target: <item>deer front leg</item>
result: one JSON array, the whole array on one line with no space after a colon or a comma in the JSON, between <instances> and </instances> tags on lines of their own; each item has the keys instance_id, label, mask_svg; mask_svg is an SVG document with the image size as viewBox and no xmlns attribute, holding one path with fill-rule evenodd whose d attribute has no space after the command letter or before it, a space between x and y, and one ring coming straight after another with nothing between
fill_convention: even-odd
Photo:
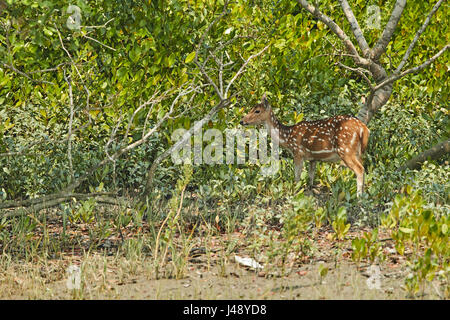
<instances>
[{"instance_id":1,"label":"deer front leg","mask_svg":"<svg viewBox=\"0 0 450 320\"><path fill-rule=\"evenodd\" d=\"M309 166L309 171L308 171L310 182L310 183L311 188L314 184L314 178L316 166L317 162L312 160L311 159Z\"/></svg>"},{"instance_id":2,"label":"deer front leg","mask_svg":"<svg viewBox=\"0 0 450 320\"><path fill-rule=\"evenodd\" d=\"M296 183L300 181L303 165L303 159L299 157L295 157L294 160L294 165L295 181Z\"/></svg>"}]
</instances>

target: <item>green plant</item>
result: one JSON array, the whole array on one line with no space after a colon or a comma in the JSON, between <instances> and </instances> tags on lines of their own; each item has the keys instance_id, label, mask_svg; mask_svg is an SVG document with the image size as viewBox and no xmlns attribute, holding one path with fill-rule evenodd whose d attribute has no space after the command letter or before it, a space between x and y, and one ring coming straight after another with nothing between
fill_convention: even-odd
<instances>
[{"instance_id":1,"label":"green plant","mask_svg":"<svg viewBox=\"0 0 450 320\"><path fill-rule=\"evenodd\" d=\"M420 289L424 292L426 284L432 280L438 273L441 276L443 291L448 294L448 280L449 261L450 253L448 249L450 216L446 215L437 215L430 209L426 208L424 200L419 191L413 191L411 187L407 185L406 190L406 195L397 195L394 199L391 209L388 214L382 217L382 226L391 231L391 235L395 242L395 247L398 253L407 256L410 273L405 280L405 286L411 296L415 296ZM410 255L405 252L411 251Z\"/></svg>"},{"instance_id":2,"label":"green plant","mask_svg":"<svg viewBox=\"0 0 450 320\"><path fill-rule=\"evenodd\" d=\"M350 228L351 225L346 223L347 221L347 211L345 207L339 207L338 211L336 216L332 222L332 227L335 232L336 233L332 236L336 239L339 240L344 240L345 236L348 232Z\"/></svg>"},{"instance_id":3,"label":"green plant","mask_svg":"<svg viewBox=\"0 0 450 320\"><path fill-rule=\"evenodd\" d=\"M320 279L320 284L322 284L325 277L327 276L329 269L327 266L326 268L323 262L319 264L318 271Z\"/></svg>"},{"instance_id":4,"label":"green plant","mask_svg":"<svg viewBox=\"0 0 450 320\"><path fill-rule=\"evenodd\" d=\"M92 222L95 218L95 210L96 202L95 198L91 198L89 199L81 202L81 206L76 211L75 215L80 217L83 222L88 223Z\"/></svg>"},{"instance_id":5,"label":"green plant","mask_svg":"<svg viewBox=\"0 0 450 320\"><path fill-rule=\"evenodd\" d=\"M384 257L382 253L382 249L378 240L378 227L369 232L364 232L363 237L359 238L352 239L352 260L359 263L363 259L367 258L372 265L377 259L380 261L384 260Z\"/></svg>"},{"instance_id":6,"label":"green plant","mask_svg":"<svg viewBox=\"0 0 450 320\"><path fill-rule=\"evenodd\" d=\"M322 207L320 207L316 210L315 210L313 218L315 227L317 232L319 231L322 225L326 220L326 215L327 211Z\"/></svg>"},{"instance_id":7,"label":"green plant","mask_svg":"<svg viewBox=\"0 0 450 320\"><path fill-rule=\"evenodd\" d=\"M310 230L313 219L313 212L315 212L315 203L313 198L305 196L302 192L295 195L292 202L293 204L293 210L288 211L288 215L282 219L283 226L281 235L283 239L281 247L281 256L284 270L284 262L286 261L288 254L292 252L296 258L299 253L306 255L310 254L311 247L307 235L308 231Z\"/></svg>"},{"instance_id":8,"label":"green plant","mask_svg":"<svg viewBox=\"0 0 450 320\"><path fill-rule=\"evenodd\" d=\"M183 168L184 177L178 180L176 189L174 190L173 195L168 204L169 210L166 217L160 227L156 237L153 252L156 278L159 278L159 271L165 262L170 247L171 249L172 255L172 261L176 261L174 256L178 253L174 242L173 235L177 227L179 227L178 222L181 217L181 213L185 190L192 177L193 170L192 165L186 164ZM177 270L178 275L182 274L182 270ZM186 255L184 259L178 260L185 263ZM181 252L187 253L185 250ZM162 252L161 256L158 254Z\"/></svg>"}]
</instances>

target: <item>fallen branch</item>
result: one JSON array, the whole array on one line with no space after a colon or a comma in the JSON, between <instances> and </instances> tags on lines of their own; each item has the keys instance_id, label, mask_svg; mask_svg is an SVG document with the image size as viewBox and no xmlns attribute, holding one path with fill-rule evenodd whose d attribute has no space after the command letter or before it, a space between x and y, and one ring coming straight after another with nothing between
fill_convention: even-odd
<instances>
[{"instance_id":1,"label":"fallen branch","mask_svg":"<svg viewBox=\"0 0 450 320\"><path fill-rule=\"evenodd\" d=\"M5 201L0 203L0 209L8 209L24 207L23 208L31 207L36 207L43 204L48 203L50 204L62 199L64 200L71 199L83 199L95 197L113 196L117 194L113 192L97 192L85 194L81 193L67 193L59 192L54 194L43 196L38 198L30 199L19 201L11 200ZM60 203L65 201L61 201Z\"/></svg>"},{"instance_id":2,"label":"fallen branch","mask_svg":"<svg viewBox=\"0 0 450 320\"><path fill-rule=\"evenodd\" d=\"M450 139L439 143L415 157L411 159L398 169L400 171L407 169L419 169L423 162L430 160L436 160L440 158L446 154L450 153Z\"/></svg>"}]
</instances>

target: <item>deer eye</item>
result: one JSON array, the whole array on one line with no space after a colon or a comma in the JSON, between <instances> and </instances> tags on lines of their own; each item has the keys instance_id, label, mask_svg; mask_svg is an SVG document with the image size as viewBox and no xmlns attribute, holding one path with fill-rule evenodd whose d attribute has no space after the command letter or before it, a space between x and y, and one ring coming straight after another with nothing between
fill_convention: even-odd
<instances>
[{"instance_id":1,"label":"deer eye","mask_svg":"<svg viewBox=\"0 0 450 320\"><path fill-rule=\"evenodd\" d=\"M257 114L260 113L260 110L255 110L256 115Z\"/></svg>"}]
</instances>

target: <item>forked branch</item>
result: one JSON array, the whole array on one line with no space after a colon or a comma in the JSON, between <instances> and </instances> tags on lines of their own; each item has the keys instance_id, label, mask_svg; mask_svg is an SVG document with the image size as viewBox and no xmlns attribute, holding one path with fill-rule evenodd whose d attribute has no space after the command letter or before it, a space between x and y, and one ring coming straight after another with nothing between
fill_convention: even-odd
<instances>
[{"instance_id":1,"label":"forked branch","mask_svg":"<svg viewBox=\"0 0 450 320\"><path fill-rule=\"evenodd\" d=\"M318 7L311 5L308 1L304 0L296 0L302 7L329 27L331 31L337 35L341 40L344 44L348 52L352 55L354 60L356 64L363 66L368 66L370 62L368 60L361 57L353 43L345 32L330 18L321 12Z\"/></svg>"},{"instance_id":2,"label":"forked branch","mask_svg":"<svg viewBox=\"0 0 450 320\"><path fill-rule=\"evenodd\" d=\"M366 57L369 53L370 49L364 36L358 22L355 17L350 6L346 0L340 0L341 7L347 19L351 26L352 31L357 41L359 46L363 53L364 57Z\"/></svg>"},{"instance_id":3,"label":"forked branch","mask_svg":"<svg viewBox=\"0 0 450 320\"><path fill-rule=\"evenodd\" d=\"M399 21L401 17L403 11L406 5L406 0L397 0L388 22L381 36L372 50L371 55L373 60L377 61L381 55L385 52L387 46L391 40L393 34L397 27Z\"/></svg>"}]
</instances>

